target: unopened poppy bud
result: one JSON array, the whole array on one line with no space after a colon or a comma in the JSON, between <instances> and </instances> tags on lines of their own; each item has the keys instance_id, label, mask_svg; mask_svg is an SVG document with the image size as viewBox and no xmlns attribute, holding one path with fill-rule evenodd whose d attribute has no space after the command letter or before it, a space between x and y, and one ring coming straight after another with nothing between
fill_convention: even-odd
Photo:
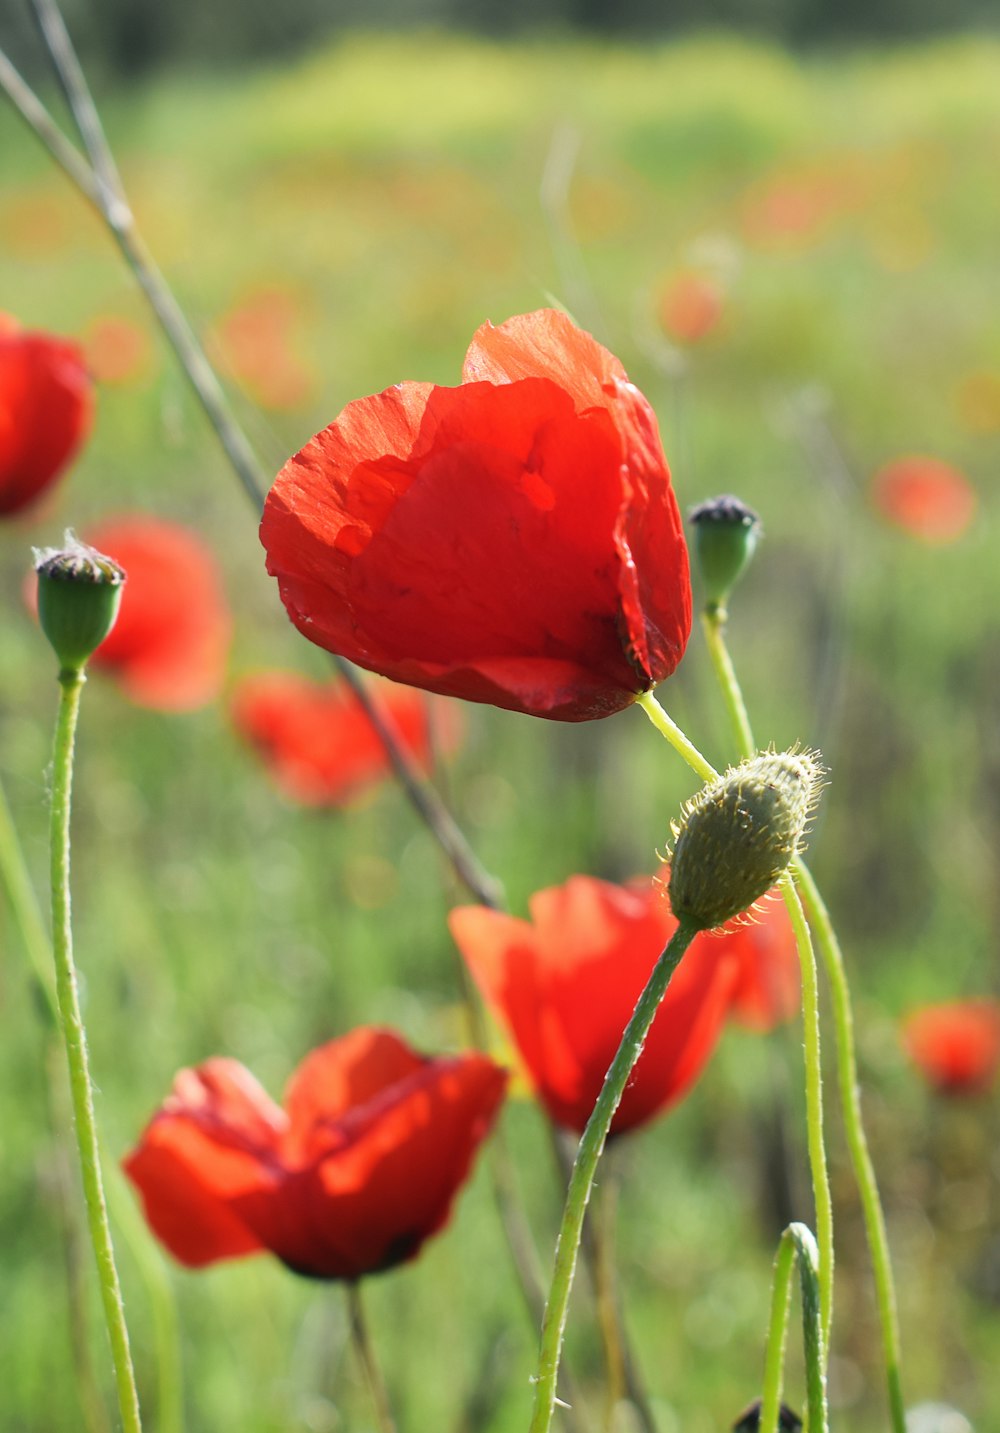
<instances>
[{"instance_id":1,"label":"unopened poppy bud","mask_svg":"<svg viewBox=\"0 0 1000 1433\"><path fill-rule=\"evenodd\" d=\"M732 1433L759 1433L762 1405L762 1400L758 1399L748 1406L732 1426ZM780 1404L778 1427L781 1433L798 1433L803 1427L802 1420L784 1404Z\"/></svg>"},{"instance_id":2,"label":"unopened poppy bud","mask_svg":"<svg viewBox=\"0 0 1000 1433\"><path fill-rule=\"evenodd\" d=\"M34 549L38 584L38 614L40 623L64 671L80 671L114 626L118 613L125 576L124 570L110 558L78 540L71 530L66 530L63 548Z\"/></svg>"},{"instance_id":3,"label":"unopened poppy bud","mask_svg":"<svg viewBox=\"0 0 1000 1433\"><path fill-rule=\"evenodd\" d=\"M752 559L762 532L762 525L756 512L732 495L725 495L704 502L689 511L688 519L694 528L696 554L705 589L708 611L713 612L725 606L732 589Z\"/></svg>"},{"instance_id":4,"label":"unopened poppy bud","mask_svg":"<svg viewBox=\"0 0 1000 1433\"><path fill-rule=\"evenodd\" d=\"M671 825L674 840L668 896L675 916L703 930L714 929L747 909L771 888L795 856L821 788L823 771L815 752L759 752L708 784L685 805L680 821Z\"/></svg>"}]
</instances>

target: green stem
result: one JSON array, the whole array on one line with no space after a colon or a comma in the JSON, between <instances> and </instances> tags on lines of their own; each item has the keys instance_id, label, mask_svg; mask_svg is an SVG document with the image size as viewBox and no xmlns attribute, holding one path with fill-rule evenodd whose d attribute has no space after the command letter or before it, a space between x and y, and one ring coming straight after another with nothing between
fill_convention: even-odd
<instances>
[{"instance_id":1,"label":"green stem","mask_svg":"<svg viewBox=\"0 0 1000 1433\"><path fill-rule=\"evenodd\" d=\"M901 1353L895 1290L884 1215L863 1124L855 1047L851 996L842 953L830 915L815 881L804 860L796 858L793 869L816 939L832 999L839 1089L847 1143L863 1211L876 1288L893 1433L905 1433L905 1416L900 1377ZM726 646L723 621L706 614L703 619L709 650L742 755L751 755L755 747L740 686Z\"/></svg>"},{"instance_id":2,"label":"green stem","mask_svg":"<svg viewBox=\"0 0 1000 1433\"><path fill-rule=\"evenodd\" d=\"M697 932L693 926L682 922L658 959L627 1026L577 1150L555 1253L554 1268L542 1331L530 1433L548 1433L557 1396L556 1389L559 1362L585 1213L596 1170L615 1113L672 975Z\"/></svg>"},{"instance_id":3,"label":"green stem","mask_svg":"<svg viewBox=\"0 0 1000 1433\"><path fill-rule=\"evenodd\" d=\"M392 1413L387 1387L371 1341L358 1282L351 1281L346 1286L349 1322L352 1342L370 1392L377 1426L379 1433L396 1433L396 1424Z\"/></svg>"},{"instance_id":4,"label":"green stem","mask_svg":"<svg viewBox=\"0 0 1000 1433\"><path fill-rule=\"evenodd\" d=\"M804 861L797 859L792 866L817 942L831 994L838 1061L838 1078L848 1147L861 1202L872 1263L878 1305L893 1433L907 1433L900 1374L901 1356L896 1296L884 1214L863 1124L857 1068L850 992L842 952L828 911L812 875Z\"/></svg>"},{"instance_id":5,"label":"green stem","mask_svg":"<svg viewBox=\"0 0 1000 1433\"><path fill-rule=\"evenodd\" d=\"M31 881L3 787L0 782L0 874L23 945L31 964L37 987L54 1028L60 1019L53 971L51 946Z\"/></svg>"},{"instance_id":6,"label":"green stem","mask_svg":"<svg viewBox=\"0 0 1000 1433\"><path fill-rule=\"evenodd\" d=\"M828 1348L832 1324L834 1259L833 1213L824 1137L820 1022L817 967L809 928L792 877L786 872L781 881L782 893L792 924L800 957L804 1048L807 1139L816 1213L819 1254L819 1276L824 1348Z\"/></svg>"},{"instance_id":7,"label":"green stem","mask_svg":"<svg viewBox=\"0 0 1000 1433\"><path fill-rule=\"evenodd\" d=\"M826 1398L824 1344L818 1274L819 1256L815 1240L806 1226L795 1222L784 1231L775 1260L763 1390L759 1425L760 1433L778 1433L792 1268L797 1254L801 1287L803 1334L807 1387L807 1402L810 1433L828 1433L828 1414Z\"/></svg>"},{"instance_id":8,"label":"green stem","mask_svg":"<svg viewBox=\"0 0 1000 1433\"><path fill-rule=\"evenodd\" d=\"M724 609L715 608L702 613L702 627L712 663L723 697L740 754L744 759L753 756L757 749L748 713L725 640L725 627L726 615Z\"/></svg>"},{"instance_id":9,"label":"green stem","mask_svg":"<svg viewBox=\"0 0 1000 1433\"><path fill-rule=\"evenodd\" d=\"M645 713L654 726L674 747L686 762L706 783L717 778L718 773L670 717L651 691L639 694L635 702Z\"/></svg>"},{"instance_id":10,"label":"green stem","mask_svg":"<svg viewBox=\"0 0 1000 1433\"><path fill-rule=\"evenodd\" d=\"M51 818L51 869L53 948L59 1009L69 1068L70 1086L88 1219L112 1353L122 1424L127 1433L139 1433L141 1422L124 1313L104 1195L86 1041L73 959L70 900L70 816L75 732L84 677L82 670L63 670L59 677L61 692L53 752Z\"/></svg>"}]
</instances>

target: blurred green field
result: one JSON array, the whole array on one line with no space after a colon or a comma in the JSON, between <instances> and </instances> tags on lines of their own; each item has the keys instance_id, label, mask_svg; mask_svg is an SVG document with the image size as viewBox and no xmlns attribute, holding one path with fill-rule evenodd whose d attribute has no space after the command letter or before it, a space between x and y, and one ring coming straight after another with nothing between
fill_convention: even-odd
<instances>
[{"instance_id":1,"label":"blurred green field","mask_svg":"<svg viewBox=\"0 0 1000 1433\"><path fill-rule=\"evenodd\" d=\"M767 538L732 610L731 641L760 740L821 746L833 776L813 841L814 863L842 931L855 986L866 1105L896 1258L909 1402L939 1397L962 1407L980 1433L1000 1428L1000 1212L997 1099L946 1105L927 1092L899 1050L898 1017L916 1002L996 991L1000 889L1000 590L997 583L1000 313L995 301L1000 213L1000 43L965 39L897 52L798 59L722 37L645 50L568 43L496 46L440 35L352 39L291 68L224 81L190 74L100 97L146 239L217 359L269 470L355 397L408 377L455 383L474 327L556 301L612 348L656 406L682 507L733 490L762 513ZM308 1047L361 1023L390 1022L427 1050L462 1041L455 959L443 918L460 893L398 791L387 785L346 813L301 812L282 800L230 733L224 706L177 718L137 710L96 676L83 704L75 830L75 917L104 1140L113 1159L128 1149L180 1066L222 1052L243 1060L275 1095ZM0 114L0 304L26 325L86 336L108 316L144 325L150 344L135 378L102 386L96 432L54 501L1 532L0 769L40 891L46 870L46 770L56 691L51 657L21 605L28 549L113 512L152 511L192 525L217 548L237 623L231 675L271 664L324 674L327 664L289 626L264 569L251 512L101 228L9 112ZM621 1250L628 1314L664 1433L724 1430L758 1388L775 1226L776 1112L790 1133L798 1213L808 1220L797 1029L763 1039L732 1029L693 1095L622 1147ZM581 871L616 879L651 869L692 778L637 712L576 728L475 708L446 783L463 826L520 913L530 892ZM362 1433L371 1418L348 1351L340 1290L304 1283L263 1258L195 1274L170 1269L183 1336L184 1394L190 1433ZM368 1284L372 1316L404 1431L525 1428L533 1350L481 1168L448 1231L412 1265ZM44 1075L45 1038L13 920L0 902L0 1250L0 1428L45 1433L82 1427L72 1379L53 1146ZM835 1106L829 1124L840 1263L831 1389L835 1428L871 1433L886 1427L863 1233ZM887 525L871 506L869 478L882 462L907 452L935 454L963 470L979 493L978 519L958 542L935 548ZM698 638L660 698L715 763L731 755L706 658ZM559 1193L541 1116L524 1100L506 1112L543 1250L553 1239ZM666 285L693 267L723 293L721 322L697 344L672 343L657 318ZM158 1427L153 1316L135 1256L120 1238L126 1297L151 1430ZM245 365L246 307L282 316L283 363ZM577 1299L569 1346L576 1368L599 1385L600 1361L585 1292ZM797 1336L791 1343L790 1401L801 1402Z\"/></svg>"}]
</instances>

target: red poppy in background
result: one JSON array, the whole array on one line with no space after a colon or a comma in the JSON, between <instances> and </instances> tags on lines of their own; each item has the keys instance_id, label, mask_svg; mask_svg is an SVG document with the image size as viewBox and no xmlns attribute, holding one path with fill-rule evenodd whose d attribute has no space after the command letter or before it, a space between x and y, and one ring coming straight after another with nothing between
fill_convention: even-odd
<instances>
[{"instance_id":1,"label":"red poppy in background","mask_svg":"<svg viewBox=\"0 0 1000 1433\"><path fill-rule=\"evenodd\" d=\"M393 1032L363 1027L312 1052L289 1080L283 1109L273 1102L244 1065L220 1057L178 1074L172 1091L122 1166L141 1195L150 1228L181 1263L194 1267L267 1250L297 1273L317 1278L354 1280L407 1261L446 1223L454 1199L499 1108L507 1074L479 1053L430 1059L416 1054Z\"/></svg>"},{"instance_id":2,"label":"red poppy in background","mask_svg":"<svg viewBox=\"0 0 1000 1433\"><path fill-rule=\"evenodd\" d=\"M93 377L100 383L112 385L124 385L139 380L149 372L153 358L152 342L145 328L127 317L108 313L94 319L84 334L88 366Z\"/></svg>"},{"instance_id":3,"label":"red poppy in background","mask_svg":"<svg viewBox=\"0 0 1000 1433\"><path fill-rule=\"evenodd\" d=\"M691 624L691 594L684 534L652 410L613 356L560 312L545 310L479 329L466 356L462 385L452 388L409 382L352 403L281 470L267 500L260 534L289 617L310 640L372 670L413 686L554 719L578 721L610 715L673 672L683 654Z\"/></svg>"},{"instance_id":4,"label":"red poppy in background","mask_svg":"<svg viewBox=\"0 0 1000 1433\"><path fill-rule=\"evenodd\" d=\"M800 966L795 934L783 899L775 898L762 903L752 920L739 916L724 928L720 938L724 940L726 954L736 962L737 972L731 998L730 1014L748 1029L765 1033L795 1016L800 1006Z\"/></svg>"},{"instance_id":5,"label":"red poppy in background","mask_svg":"<svg viewBox=\"0 0 1000 1433\"><path fill-rule=\"evenodd\" d=\"M218 696L223 682L232 624L214 554L195 533L174 523L145 515L108 521L86 533L86 540L124 567L127 579L116 625L91 659L91 667L104 669L116 677L128 697L139 705L166 711L187 711L203 706Z\"/></svg>"},{"instance_id":6,"label":"red poppy in background","mask_svg":"<svg viewBox=\"0 0 1000 1433\"><path fill-rule=\"evenodd\" d=\"M872 495L875 506L883 516L912 535L931 544L948 544L960 538L971 523L978 505L978 496L968 480L959 470L943 460L923 455L910 455L892 461L877 471L872 481Z\"/></svg>"},{"instance_id":7,"label":"red poppy in background","mask_svg":"<svg viewBox=\"0 0 1000 1433\"><path fill-rule=\"evenodd\" d=\"M292 291L279 287L266 287L249 294L220 320L214 338L215 345L234 374L262 406L277 410L294 409L310 401L316 386L316 375L294 348L294 334L305 318L305 306Z\"/></svg>"},{"instance_id":8,"label":"red poppy in background","mask_svg":"<svg viewBox=\"0 0 1000 1433\"><path fill-rule=\"evenodd\" d=\"M651 881L626 888L585 876L574 876L563 886L543 890L530 899L530 922L475 905L452 910L448 924L483 998L510 1032L540 1100L555 1124L579 1132L585 1127L633 1009L659 955L677 926L661 886ZM682 1097L702 1070L724 1025L737 965L727 956L724 939L698 936L675 972L612 1124L611 1135L620 1134L649 1119Z\"/></svg>"},{"instance_id":9,"label":"red poppy in background","mask_svg":"<svg viewBox=\"0 0 1000 1433\"><path fill-rule=\"evenodd\" d=\"M392 774L385 748L357 698L343 682L319 683L294 672L270 671L246 676L237 683L231 698L231 715L237 731L258 751L275 783L289 799L309 805L341 805L368 785ZM427 698L411 689L387 685L379 690L379 704L394 725L404 745L425 768L430 765L432 744L431 715ZM457 735L454 708L440 707L444 719L436 729L443 750L453 749Z\"/></svg>"},{"instance_id":10,"label":"red poppy in background","mask_svg":"<svg viewBox=\"0 0 1000 1433\"><path fill-rule=\"evenodd\" d=\"M1000 1067L1000 1001L982 999L925 1006L911 1013L903 1024L903 1043L914 1063L932 1086L941 1093L952 1095L971 1095L985 1092L993 1082Z\"/></svg>"},{"instance_id":11,"label":"red poppy in background","mask_svg":"<svg viewBox=\"0 0 1000 1433\"><path fill-rule=\"evenodd\" d=\"M31 505L50 487L74 456L92 424L93 393L79 344L44 333L24 331L10 316L0 312L0 516L10 516Z\"/></svg>"},{"instance_id":12,"label":"red poppy in background","mask_svg":"<svg viewBox=\"0 0 1000 1433\"><path fill-rule=\"evenodd\" d=\"M660 322L666 334L677 342L687 344L697 343L717 327L725 308L724 291L720 283L709 275L692 270L679 272L673 276L660 296L658 308Z\"/></svg>"}]
</instances>

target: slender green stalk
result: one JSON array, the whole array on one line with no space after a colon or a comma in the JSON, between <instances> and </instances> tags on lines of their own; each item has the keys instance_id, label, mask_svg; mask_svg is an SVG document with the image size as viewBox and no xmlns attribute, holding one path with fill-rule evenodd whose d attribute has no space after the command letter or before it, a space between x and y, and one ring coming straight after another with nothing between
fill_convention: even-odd
<instances>
[{"instance_id":1,"label":"slender green stalk","mask_svg":"<svg viewBox=\"0 0 1000 1433\"><path fill-rule=\"evenodd\" d=\"M806 1226L795 1222L784 1231L775 1260L770 1318L765 1361L764 1383L759 1425L760 1433L778 1433L792 1268L797 1254L801 1288L803 1333L807 1388L807 1402L810 1433L828 1433L823 1329L822 1324L818 1275L819 1256L815 1240Z\"/></svg>"},{"instance_id":2,"label":"slender green stalk","mask_svg":"<svg viewBox=\"0 0 1000 1433\"><path fill-rule=\"evenodd\" d=\"M864 1129L857 1070L851 998L842 951L831 919L816 882L804 860L797 858L792 867L816 940L832 999L839 1089L847 1143L862 1206L875 1281L893 1433L905 1433L905 1415L900 1376L901 1354L896 1297L884 1214ZM740 685L728 652L722 621L706 615L703 620L710 653L742 755L751 755L755 747Z\"/></svg>"},{"instance_id":3,"label":"slender green stalk","mask_svg":"<svg viewBox=\"0 0 1000 1433\"><path fill-rule=\"evenodd\" d=\"M349 1321L352 1343L370 1392L377 1425L379 1433L396 1433L396 1425L392 1412L387 1387L373 1347L364 1311L359 1284L352 1280L346 1286Z\"/></svg>"},{"instance_id":4,"label":"slender green stalk","mask_svg":"<svg viewBox=\"0 0 1000 1433\"><path fill-rule=\"evenodd\" d=\"M59 1014L52 960L51 946L7 801L3 785L0 781L0 878L6 891L11 910L47 1012L51 1017L53 1027L58 1024Z\"/></svg>"},{"instance_id":5,"label":"slender green stalk","mask_svg":"<svg viewBox=\"0 0 1000 1433\"><path fill-rule=\"evenodd\" d=\"M706 783L717 778L718 773L665 711L651 691L640 694L636 699L636 705L642 708L654 726L674 747L686 762Z\"/></svg>"},{"instance_id":6,"label":"slender green stalk","mask_svg":"<svg viewBox=\"0 0 1000 1433\"><path fill-rule=\"evenodd\" d=\"M901 1350L895 1287L884 1214L863 1124L856 1059L850 991L840 945L828 911L814 879L804 861L797 859L792 868L815 933L832 999L838 1066L838 1077L846 1138L863 1211L876 1289L893 1433L906 1433L906 1419L901 1384Z\"/></svg>"},{"instance_id":7,"label":"slender green stalk","mask_svg":"<svg viewBox=\"0 0 1000 1433\"><path fill-rule=\"evenodd\" d=\"M741 757L751 757L757 750L748 713L729 653L725 638L726 611L717 607L702 613L702 627L712 663L725 703Z\"/></svg>"},{"instance_id":8,"label":"slender green stalk","mask_svg":"<svg viewBox=\"0 0 1000 1433\"><path fill-rule=\"evenodd\" d=\"M828 1348L832 1323L834 1260L833 1214L824 1136L820 1021L817 970L810 932L791 874L786 873L781 882L783 896L793 927L800 959L804 1049L807 1139L816 1213L819 1254L819 1278L824 1348Z\"/></svg>"},{"instance_id":9,"label":"slender green stalk","mask_svg":"<svg viewBox=\"0 0 1000 1433\"><path fill-rule=\"evenodd\" d=\"M584 1218L596 1171L615 1112L672 975L698 930L683 921L658 959L627 1026L577 1150L555 1253L554 1268L542 1331L530 1433L548 1433L557 1396L556 1391L559 1362Z\"/></svg>"},{"instance_id":10,"label":"slender green stalk","mask_svg":"<svg viewBox=\"0 0 1000 1433\"><path fill-rule=\"evenodd\" d=\"M81 670L63 670L59 677L61 692L53 752L51 816L51 869L53 948L59 1009L69 1068L70 1085L89 1226L96 1259L103 1306L111 1346L122 1424L127 1433L139 1433L142 1424L104 1193L86 1041L73 959L70 899L70 822L74 742L80 699L85 677Z\"/></svg>"}]
</instances>

